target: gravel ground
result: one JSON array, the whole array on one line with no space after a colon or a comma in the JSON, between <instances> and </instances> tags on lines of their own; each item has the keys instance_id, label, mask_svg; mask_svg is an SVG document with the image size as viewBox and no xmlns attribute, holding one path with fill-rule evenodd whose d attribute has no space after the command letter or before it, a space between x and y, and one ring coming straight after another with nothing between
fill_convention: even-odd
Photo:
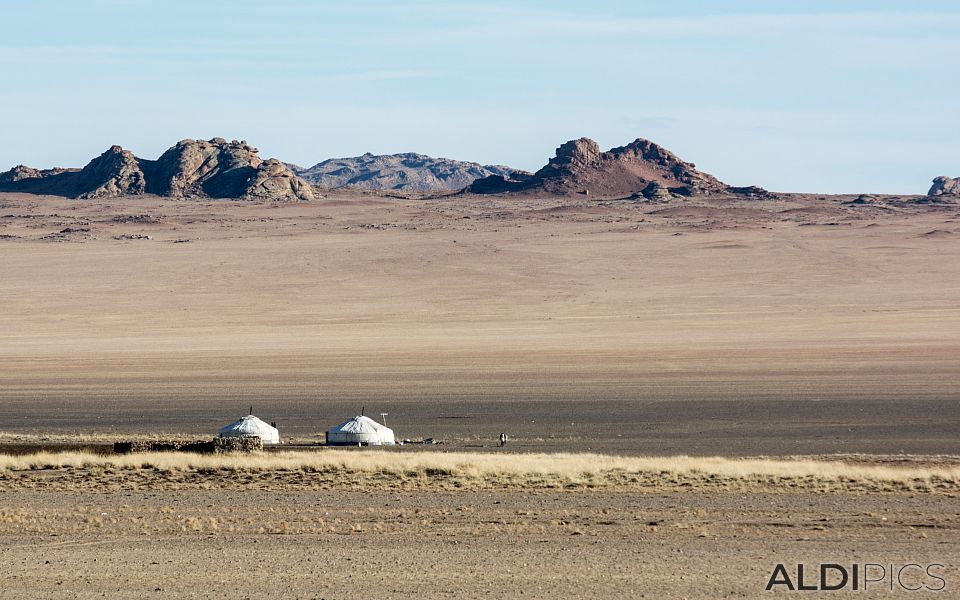
<instances>
[{"instance_id":1,"label":"gravel ground","mask_svg":"<svg viewBox=\"0 0 960 600\"><path fill-rule=\"evenodd\" d=\"M113 492L4 490L0 507L0 577L10 598L168 597L201 598L249 598L275 596L302 598L383 597L585 597L689 598L760 597L775 563L944 563L949 590L960 584L960 510L955 500L930 495L755 492L518 491L290 490L204 490L192 489Z\"/></svg>"}]
</instances>

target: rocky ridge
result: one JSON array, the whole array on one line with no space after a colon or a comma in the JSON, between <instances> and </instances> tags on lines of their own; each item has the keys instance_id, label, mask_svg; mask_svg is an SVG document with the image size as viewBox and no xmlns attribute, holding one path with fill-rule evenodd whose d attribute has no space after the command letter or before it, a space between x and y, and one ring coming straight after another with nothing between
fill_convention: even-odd
<instances>
[{"instance_id":1,"label":"rocky ridge","mask_svg":"<svg viewBox=\"0 0 960 600\"><path fill-rule=\"evenodd\" d=\"M415 153L406 153L387 155L376 155L367 153L357 157L329 159L308 168L302 168L289 165L296 174L317 188L328 189L353 188L372 190L392 190L430 193L459 191L470 185L476 180L495 175L508 177L516 173L529 174L505 166L480 164L443 158L437 158Z\"/></svg>"},{"instance_id":2,"label":"rocky ridge","mask_svg":"<svg viewBox=\"0 0 960 600\"><path fill-rule=\"evenodd\" d=\"M41 178L44 174L39 170L22 165L18 165L7 171L0 174L0 185L15 183L21 181Z\"/></svg>"},{"instance_id":3,"label":"rocky ridge","mask_svg":"<svg viewBox=\"0 0 960 600\"><path fill-rule=\"evenodd\" d=\"M143 194L146 190L146 177L139 161L133 153L115 145L94 159L73 177L79 198L96 198Z\"/></svg>"},{"instance_id":4,"label":"rocky ridge","mask_svg":"<svg viewBox=\"0 0 960 600\"><path fill-rule=\"evenodd\" d=\"M253 199L273 201L295 201L313 199L312 188L276 159L262 160L256 149L241 141L228 142L222 138L207 140L183 140L165 152L156 160L141 159L119 146L113 146L81 169L54 169L41 171L20 165L0 175L0 191L13 191L42 194L54 194L84 199L149 194L179 198L198 197L232 199Z\"/></svg>"},{"instance_id":5,"label":"rocky ridge","mask_svg":"<svg viewBox=\"0 0 960 600\"><path fill-rule=\"evenodd\" d=\"M496 175L475 181L466 191L481 194L512 192L558 195L585 194L604 196L628 196L661 199L709 194L738 193L763 196L766 192L759 188L735 188L727 185L710 175L697 170L694 164L683 161L664 148L648 140L639 138L629 144L602 152L597 143L586 137L564 143L557 148L555 156L543 167L532 175L514 174L507 176Z\"/></svg>"}]
</instances>

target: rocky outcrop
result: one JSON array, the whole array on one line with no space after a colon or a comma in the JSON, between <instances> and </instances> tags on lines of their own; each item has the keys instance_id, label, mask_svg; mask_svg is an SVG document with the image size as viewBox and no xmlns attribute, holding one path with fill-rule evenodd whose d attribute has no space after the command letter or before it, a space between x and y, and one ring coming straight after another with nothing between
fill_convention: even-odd
<instances>
[{"instance_id":1,"label":"rocky outcrop","mask_svg":"<svg viewBox=\"0 0 960 600\"><path fill-rule=\"evenodd\" d=\"M945 176L940 176L933 179L933 184L928 192L927 196L960 196L960 178L952 178Z\"/></svg>"},{"instance_id":2,"label":"rocky outcrop","mask_svg":"<svg viewBox=\"0 0 960 600\"><path fill-rule=\"evenodd\" d=\"M214 138L208 141L198 140L182 140L162 154L151 166L151 182L150 191L159 195L177 197L205 195L204 184L224 171L221 159L221 155L228 160L242 148L233 148L222 138ZM247 156L247 164L237 164L238 167L249 166L249 156L256 156L256 151L243 151ZM215 181L212 188L217 188ZM255 162L259 165L259 157Z\"/></svg>"},{"instance_id":3,"label":"rocky outcrop","mask_svg":"<svg viewBox=\"0 0 960 600\"><path fill-rule=\"evenodd\" d=\"M208 140L183 140L168 150L155 161L140 159L118 146L112 147L80 170L58 169L43 171L20 166L0 175L0 191L18 191L31 193L64 195L83 199L111 197L149 193L176 198L200 197L276 201L312 200L312 188L278 160L262 160L256 149L241 141L228 142L221 137Z\"/></svg>"},{"instance_id":4,"label":"rocky outcrop","mask_svg":"<svg viewBox=\"0 0 960 600\"><path fill-rule=\"evenodd\" d=\"M561 195L580 193L610 197L634 195L657 199L673 197L723 193L735 193L734 189L705 173L698 171L694 164L685 162L664 148L648 140L638 139L627 145L602 152L596 142L587 138L566 142L557 149L555 157L533 175L526 177L491 177L476 181L467 190L474 193L522 192Z\"/></svg>"},{"instance_id":5,"label":"rocky outcrop","mask_svg":"<svg viewBox=\"0 0 960 600\"><path fill-rule=\"evenodd\" d=\"M182 140L168 150L149 166L151 173L149 191L159 195L177 197L201 197L282 201L309 200L313 197L311 187L294 174L280 161L261 159L256 148L250 146L244 141L227 141L221 137L208 140Z\"/></svg>"},{"instance_id":6,"label":"rocky outcrop","mask_svg":"<svg viewBox=\"0 0 960 600\"><path fill-rule=\"evenodd\" d=\"M533 175L544 180L559 180L564 177L576 177L596 167L600 162L603 155L597 143L589 138L582 138L566 142L556 149L555 155L548 163Z\"/></svg>"},{"instance_id":7,"label":"rocky outcrop","mask_svg":"<svg viewBox=\"0 0 960 600\"><path fill-rule=\"evenodd\" d=\"M510 176L519 171L503 166L493 166L409 153L386 155L375 155L368 153L358 157L330 159L306 169L292 167L295 173L316 187L327 189L352 188L375 190L397 190L428 193L458 191L470 185L476 180L491 176Z\"/></svg>"},{"instance_id":8,"label":"rocky outcrop","mask_svg":"<svg viewBox=\"0 0 960 600\"><path fill-rule=\"evenodd\" d=\"M146 178L137 158L130 152L115 145L86 165L80 172L75 175L76 183L77 197L84 199L144 194L146 188Z\"/></svg>"},{"instance_id":9,"label":"rocky outcrop","mask_svg":"<svg viewBox=\"0 0 960 600\"><path fill-rule=\"evenodd\" d=\"M535 190L537 187L535 182L531 182L533 175L525 172L517 172L507 175L494 175L474 181L465 191L478 194L491 194L515 191L530 190Z\"/></svg>"},{"instance_id":10,"label":"rocky outcrop","mask_svg":"<svg viewBox=\"0 0 960 600\"><path fill-rule=\"evenodd\" d=\"M168 150L149 166L151 173L149 191L163 196L285 200L308 200L313 198L311 188L281 162L273 159L265 161L260 158L257 149L250 146L244 141L227 142L224 138L215 138L208 141L198 140L182 140Z\"/></svg>"},{"instance_id":11,"label":"rocky outcrop","mask_svg":"<svg viewBox=\"0 0 960 600\"><path fill-rule=\"evenodd\" d=\"M76 181L80 169L69 169L57 168L40 170L20 165L0 175L0 191L7 191L68 196L73 197L78 196Z\"/></svg>"},{"instance_id":12,"label":"rocky outcrop","mask_svg":"<svg viewBox=\"0 0 960 600\"><path fill-rule=\"evenodd\" d=\"M275 159L268 159L258 166L246 183L245 198L271 200L278 198L287 198L301 200L308 200L313 198L313 192L311 186L302 179L294 174L284 163Z\"/></svg>"},{"instance_id":13,"label":"rocky outcrop","mask_svg":"<svg viewBox=\"0 0 960 600\"><path fill-rule=\"evenodd\" d=\"M673 195L667 187L657 182L651 182L639 193L643 198L656 201L663 200L669 200L673 198Z\"/></svg>"},{"instance_id":14,"label":"rocky outcrop","mask_svg":"<svg viewBox=\"0 0 960 600\"><path fill-rule=\"evenodd\" d=\"M9 184L32 179L38 179L42 177L42 172L38 170L23 165L19 165L3 173L0 173L0 184Z\"/></svg>"}]
</instances>

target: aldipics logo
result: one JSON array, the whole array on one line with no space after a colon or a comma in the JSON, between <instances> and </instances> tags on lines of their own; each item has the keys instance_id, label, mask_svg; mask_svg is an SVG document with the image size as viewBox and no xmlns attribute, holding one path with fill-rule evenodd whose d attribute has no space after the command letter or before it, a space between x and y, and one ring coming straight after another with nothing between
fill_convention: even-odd
<instances>
[{"instance_id":1,"label":"aldipics logo","mask_svg":"<svg viewBox=\"0 0 960 600\"><path fill-rule=\"evenodd\" d=\"M857 591L885 590L891 592L942 592L947 588L947 582L944 576L945 565L937 563L923 564L911 563L901 564L860 563L848 564L826 563L815 565L797 564L793 569L781 563L774 567L766 585L765 591L807 592L840 591L838 590Z\"/></svg>"}]
</instances>

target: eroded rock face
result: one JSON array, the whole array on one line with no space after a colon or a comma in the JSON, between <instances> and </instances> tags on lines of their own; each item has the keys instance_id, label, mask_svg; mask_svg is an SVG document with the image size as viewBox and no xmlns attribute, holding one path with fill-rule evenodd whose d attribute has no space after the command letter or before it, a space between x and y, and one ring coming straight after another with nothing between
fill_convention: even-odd
<instances>
[{"instance_id":1,"label":"eroded rock face","mask_svg":"<svg viewBox=\"0 0 960 600\"><path fill-rule=\"evenodd\" d=\"M354 188L377 190L398 190L429 193L459 191L479 179L495 175L507 176L515 173L516 169L495 165L485 165L412 153L385 155L375 155L368 153L357 157L330 159L306 169L293 167L295 173L316 187L325 189Z\"/></svg>"},{"instance_id":2,"label":"eroded rock face","mask_svg":"<svg viewBox=\"0 0 960 600\"><path fill-rule=\"evenodd\" d=\"M256 149L241 141L228 142L221 137L208 140L183 140L168 150L156 161L140 159L118 146L113 146L81 170L59 170L41 171L20 166L0 176L0 190L55 194L87 199L151 193L171 197L201 197L279 201L309 200L313 197L311 187L293 173L279 160L261 160Z\"/></svg>"},{"instance_id":3,"label":"eroded rock face","mask_svg":"<svg viewBox=\"0 0 960 600\"><path fill-rule=\"evenodd\" d=\"M146 178L137 158L129 151L115 145L86 165L76 176L75 186L77 197L84 199L144 194L146 188Z\"/></svg>"},{"instance_id":4,"label":"eroded rock face","mask_svg":"<svg viewBox=\"0 0 960 600\"><path fill-rule=\"evenodd\" d=\"M587 193L602 196L628 196L646 191L648 197L654 189L658 198L668 195L685 196L714 193L729 193L731 188L710 175L698 171L694 164L685 162L664 148L648 140L638 139L625 146L617 147L605 152L601 151L595 141L586 138L566 142L557 149L556 154L545 166L528 178L502 179L489 178L476 181L468 190L475 193L521 192L561 194Z\"/></svg>"},{"instance_id":5,"label":"eroded rock face","mask_svg":"<svg viewBox=\"0 0 960 600\"><path fill-rule=\"evenodd\" d=\"M42 173L39 170L22 165L18 165L3 173L0 173L0 184L7 184L32 179L38 179L42 177Z\"/></svg>"},{"instance_id":6,"label":"eroded rock face","mask_svg":"<svg viewBox=\"0 0 960 600\"><path fill-rule=\"evenodd\" d=\"M568 141L556 149L556 155L547 164L533 175L544 179L569 176L598 167L603 155L597 143L589 138L581 138L576 140Z\"/></svg>"},{"instance_id":7,"label":"eroded rock face","mask_svg":"<svg viewBox=\"0 0 960 600\"><path fill-rule=\"evenodd\" d=\"M228 143L223 138L214 138L209 141L195 140L182 140L162 154L151 166L151 180L150 191L159 195L178 197L193 195L202 195L202 184L216 174L219 170L221 149Z\"/></svg>"},{"instance_id":8,"label":"eroded rock face","mask_svg":"<svg viewBox=\"0 0 960 600\"><path fill-rule=\"evenodd\" d=\"M945 176L939 176L934 179L932 186L928 192L928 196L960 196L960 178L952 178Z\"/></svg>"},{"instance_id":9,"label":"eroded rock face","mask_svg":"<svg viewBox=\"0 0 960 600\"><path fill-rule=\"evenodd\" d=\"M265 161L260 158L257 150L242 141L227 142L224 138L214 138L208 141L198 140L183 140L165 152L152 166L151 191L160 195L178 197L198 197L280 200L308 200L313 197L311 188L280 161L274 160Z\"/></svg>"},{"instance_id":10,"label":"eroded rock face","mask_svg":"<svg viewBox=\"0 0 960 600\"><path fill-rule=\"evenodd\" d=\"M672 199L674 197L668 188L657 182L650 182L640 193L641 196L649 200L660 201L664 201Z\"/></svg>"},{"instance_id":11,"label":"eroded rock face","mask_svg":"<svg viewBox=\"0 0 960 600\"><path fill-rule=\"evenodd\" d=\"M309 200L313 198L312 187L299 177L293 174L285 164L275 159L270 159L261 163L247 182L244 197L271 200L282 198L301 200Z\"/></svg>"}]
</instances>

